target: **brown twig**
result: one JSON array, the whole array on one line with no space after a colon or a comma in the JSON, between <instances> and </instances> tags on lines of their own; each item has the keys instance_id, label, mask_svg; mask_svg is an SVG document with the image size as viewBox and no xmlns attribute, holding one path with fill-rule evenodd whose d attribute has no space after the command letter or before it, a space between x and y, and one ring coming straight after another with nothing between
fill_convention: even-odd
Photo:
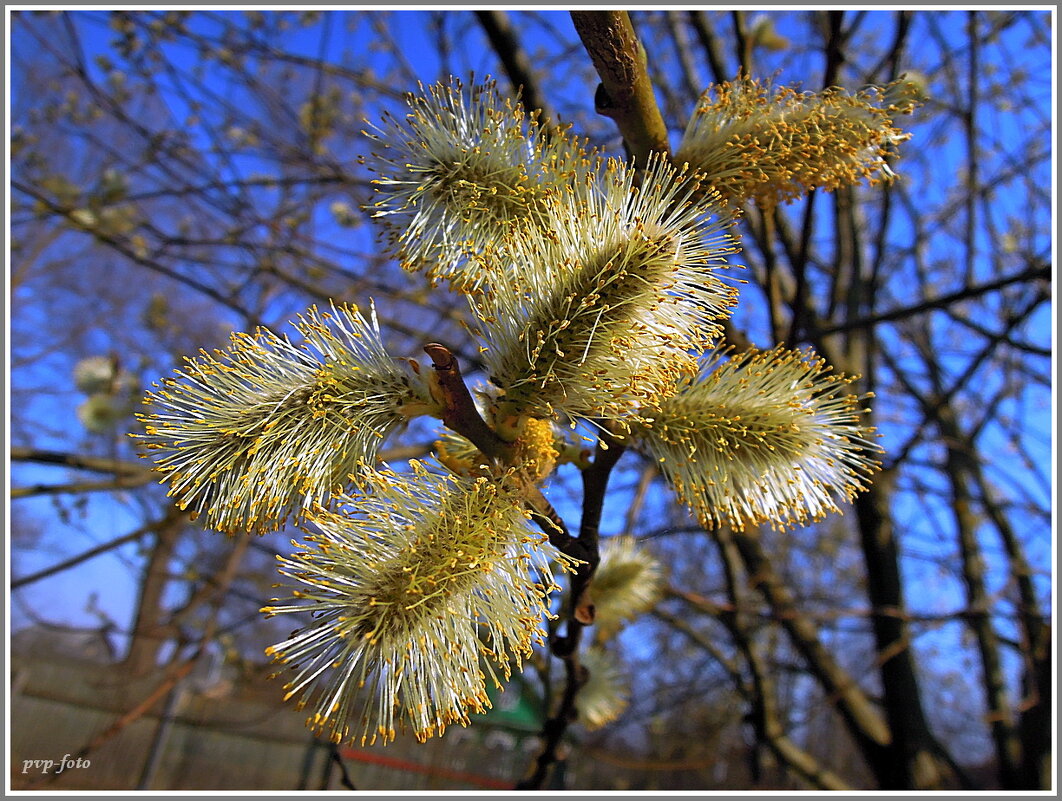
<instances>
[{"instance_id":1,"label":"brown twig","mask_svg":"<svg viewBox=\"0 0 1062 801\"><path fill-rule=\"evenodd\" d=\"M960 301L975 298L1004 288L1010 285L1030 282L1038 280L1051 281L1051 264L1040 263L1032 265L1024 271L980 284L972 284L955 291L908 306L883 312L848 322L822 327L817 332L819 336L848 331L871 328L879 324L903 319L941 308L950 306Z\"/></svg>"},{"instance_id":2,"label":"brown twig","mask_svg":"<svg viewBox=\"0 0 1062 801\"><path fill-rule=\"evenodd\" d=\"M104 457L99 457L66 452L45 450L29 447L11 447L10 452L11 461L29 462L62 466L95 472L109 473L124 477L151 477L152 471L140 463Z\"/></svg>"},{"instance_id":3,"label":"brown twig","mask_svg":"<svg viewBox=\"0 0 1062 801\"><path fill-rule=\"evenodd\" d=\"M626 513L623 534L629 536L633 534L650 488L656 478L661 474L656 464L649 462L642 467L638 483L635 489Z\"/></svg>"},{"instance_id":4,"label":"brown twig","mask_svg":"<svg viewBox=\"0 0 1062 801\"><path fill-rule=\"evenodd\" d=\"M532 774L518 785L518 789L535 789L541 786L552 764L556 761L558 748L569 724L576 716L575 697L587 678L587 671L579 662L577 651L582 629L594 622L594 609L590 593L590 582L599 560L598 533L610 473L624 450L624 445L602 428L593 461L582 473L584 487L581 523L578 537L571 536L563 521L536 485L530 484L525 488L532 517L558 549L580 562L571 579L565 636L551 638L552 653L565 662L565 686L556 714L546 721L542 729L543 749L537 758ZM481 416L462 377L457 359L447 346L431 342L423 348L432 360L434 369L433 394L442 405L442 421L450 428L468 439L485 455L503 465L513 463L514 446L500 437Z\"/></svg>"},{"instance_id":5,"label":"brown twig","mask_svg":"<svg viewBox=\"0 0 1062 801\"><path fill-rule=\"evenodd\" d=\"M11 488L10 498L17 499L46 495L81 494L96 492L112 492L139 487L152 482L153 477L150 473L139 476L119 476L113 479L104 481L87 481L62 484L35 484Z\"/></svg>"},{"instance_id":6,"label":"brown twig","mask_svg":"<svg viewBox=\"0 0 1062 801\"><path fill-rule=\"evenodd\" d=\"M731 79L733 75L725 65L719 39L716 35L706 11L702 9L687 11L690 23L696 35L712 73L712 77L715 83L722 83Z\"/></svg>"},{"instance_id":7,"label":"brown twig","mask_svg":"<svg viewBox=\"0 0 1062 801\"><path fill-rule=\"evenodd\" d=\"M613 468L624 451L624 447L604 430L599 439L593 463L582 473L584 492L579 538L573 538L566 553L583 560L571 579L565 636L552 639L552 652L565 664L565 685L556 713L545 721L541 734L544 746L535 761L531 774L517 785L516 789L540 789L557 757L557 752L569 725L577 716L575 703L578 693L588 678L588 672L579 660L578 647L583 629L594 622L594 610L590 590L593 573L599 561L598 537L600 521L609 478Z\"/></svg>"},{"instance_id":8,"label":"brown twig","mask_svg":"<svg viewBox=\"0 0 1062 801\"><path fill-rule=\"evenodd\" d=\"M486 422L480 414L462 377L458 361L450 349L440 343L429 343L423 347L433 363L435 380L432 387L438 389L439 399L444 405L442 420L450 428L468 439L486 456L496 459L504 459L511 447Z\"/></svg>"},{"instance_id":9,"label":"brown twig","mask_svg":"<svg viewBox=\"0 0 1062 801\"><path fill-rule=\"evenodd\" d=\"M512 444L501 438L481 416L463 379L457 359L450 349L440 343L429 343L423 347L431 359L435 370L433 388L444 407L442 417L444 424L473 443L483 454L503 464L511 463L514 457ZM575 539L571 536L561 518L536 485L528 485L526 489L528 506L531 511L533 521L543 530L553 545L566 554L583 558L569 551Z\"/></svg>"},{"instance_id":10,"label":"brown twig","mask_svg":"<svg viewBox=\"0 0 1062 801\"><path fill-rule=\"evenodd\" d=\"M541 735L544 743L543 748L536 760L533 771L530 775L515 786L517 790L541 789L551 767L557 760L557 752L568 726L576 717L575 704L576 695L588 678L588 672L573 654L565 660L566 680L564 692L557 713L545 722Z\"/></svg>"},{"instance_id":11,"label":"brown twig","mask_svg":"<svg viewBox=\"0 0 1062 801\"><path fill-rule=\"evenodd\" d=\"M624 446L607 432L602 431L597 444L594 459L589 468L582 472L583 486L583 503L579 537L580 549L584 555L580 557L587 563L587 568L576 573L572 583L573 619L569 624L591 625L594 619L594 610L589 591L590 580L599 560L598 538L600 522L609 480L612 470L624 452Z\"/></svg>"}]
</instances>

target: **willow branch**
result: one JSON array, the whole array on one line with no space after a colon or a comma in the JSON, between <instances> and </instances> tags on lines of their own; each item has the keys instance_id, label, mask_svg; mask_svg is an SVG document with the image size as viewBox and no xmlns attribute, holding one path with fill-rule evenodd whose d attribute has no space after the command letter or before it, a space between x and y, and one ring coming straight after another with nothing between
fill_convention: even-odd
<instances>
[{"instance_id":1,"label":"willow branch","mask_svg":"<svg viewBox=\"0 0 1062 801\"><path fill-rule=\"evenodd\" d=\"M153 482L157 477L153 470L136 464L117 460L56 452L36 451L24 448L12 449L11 461L24 461L67 466L78 469L115 473L115 478L104 481L88 481L59 484L35 484L11 488L10 497L15 499L45 495L74 494L113 491L136 488ZM428 453L432 448L427 444L402 445L380 452L377 456L378 461L405 461Z\"/></svg>"},{"instance_id":2,"label":"willow branch","mask_svg":"<svg viewBox=\"0 0 1062 801\"><path fill-rule=\"evenodd\" d=\"M749 76L752 71L752 59L753 55L752 42L746 26L744 12L738 8L730 11L735 48L742 73Z\"/></svg>"},{"instance_id":3,"label":"willow branch","mask_svg":"<svg viewBox=\"0 0 1062 801\"><path fill-rule=\"evenodd\" d=\"M815 757L797 745L784 732L777 704L773 696L763 696L769 690L767 678L769 674L761 658L756 655L738 627L735 615L721 605L708 613L727 627L737 643L739 639L753 678L752 687L746 681L735 661L725 656L711 637L696 629L684 618L659 608L654 610L653 615L684 635L701 647L726 670L738 692L760 715L759 725L762 738L783 764L819 789L848 790L853 789L841 777L823 767ZM680 591L669 590L669 595L686 598Z\"/></svg>"},{"instance_id":4,"label":"willow branch","mask_svg":"<svg viewBox=\"0 0 1062 801\"><path fill-rule=\"evenodd\" d=\"M891 738L888 725L852 676L839 664L825 647L813 622L801 613L792 594L776 571L757 536L748 532L729 531L726 536L736 546L752 584L756 586L775 612L795 647L805 659L812 674L837 705L838 710L852 735L864 750L871 751L885 747Z\"/></svg>"},{"instance_id":5,"label":"willow branch","mask_svg":"<svg viewBox=\"0 0 1062 801\"><path fill-rule=\"evenodd\" d=\"M512 459L512 445L500 437L481 416L463 379L457 359L450 349L438 343L429 343L423 347L433 362L435 380L432 387L444 407L442 417L444 424L473 443L484 455L504 464ZM531 485L525 488L533 520L549 538L551 543L563 552L581 559L578 553L571 553L571 546L574 541L560 517L538 487Z\"/></svg>"},{"instance_id":6,"label":"willow branch","mask_svg":"<svg viewBox=\"0 0 1062 801\"><path fill-rule=\"evenodd\" d=\"M594 623L594 609L589 590L593 574L599 561L598 537L600 521L609 478L612 470L624 450L623 446L603 430L598 442L594 460L582 473L584 488L582 514L579 537L571 542L567 553L583 560L572 577L566 618L567 626L565 635L552 640L553 654L563 660L565 667L565 685L556 713L545 722L541 733L543 748L536 760L531 774L517 785L517 789L540 789L552 764L556 762L558 748L569 725L577 716L575 702L579 691L588 678L588 672L579 659L578 648L583 628Z\"/></svg>"},{"instance_id":7,"label":"willow branch","mask_svg":"<svg viewBox=\"0 0 1062 801\"><path fill-rule=\"evenodd\" d=\"M645 52L635 33L627 11L571 11L572 20L601 80L595 98L596 112L614 119L636 164L645 165L651 152L670 152L667 129L657 103L647 69Z\"/></svg>"},{"instance_id":8,"label":"willow branch","mask_svg":"<svg viewBox=\"0 0 1062 801\"><path fill-rule=\"evenodd\" d=\"M213 575L206 576L201 586L193 592L181 607L173 611L166 625L171 628L178 626L188 619L207 602L217 604L222 601L226 592L231 586L236 577L238 570L253 539L254 535L243 534L238 537L223 566Z\"/></svg>"},{"instance_id":9,"label":"willow branch","mask_svg":"<svg viewBox=\"0 0 1062 801\"><path fill-rule=\"evenodd\" d=\"M152 481L152 475L145 475L140 477L118 477L112 480L93 482L77 482L66 484L37 484L12 488L10 498L15 499L45 495L78 494L97 492L117 491L142 486Z\"/></svg>"},{"instance_id":10,"label":"willow branch","mask_svg":"<svg viewBox=\"0 0 1062 801\"><path fill-rule=\"evenodd\" d=\"M572 592L573 610L569 627L591 625L594 619L594 608L589 592L592 575L599 561L599 529L608 483L613 469L624 451L624 446L603 430L597 444L594 460L588 468L582 471L583 489L583 503L579 537L581 557L587 565L578 569L572 581Z\"/></svg>"},{"instance_id":11,"label":"willow branch","mask_svg":"<svg viewBox=\"0 0 1062 801\"><path fill-rule=\"evenodd\" d=\"M564 660L566 676L565 687L557 713L545 722L541 735L545 745L536 760L531 774L515 786L517 790L541 789L551 766L556 762L558 749L569 724L576 717L575 702L576 695L588 678L588 672L578 661L573 653L569 658Z\"/></svg>"},{"instance_id":12,"label":"willow branch","mask_svg":"<svg viewBox=\"0 0 1062 801\"><path fill-rule=\"evenodd\" d=\"M706 11L698 9L687 12L692 26L711 70L714 82L721 83L730 80L733 76L725 66L719 39L716 35Z\"/></svg>"},{"instance_id":13,"label":"willow branch","mask_svg":"<svg viewBox=\"0 0 1062 801\"><path fill-rule=\"evenodd\" d=\"M903 319L936 309L950 306L960 301L967 300L999 290L1014 284L1026 283L1039 280L1051 281L1051 264L1038 264L1024 271L980 284L970 285L958 290L905 307L883 312L875 315L830 326L821 327L817 333L821 336L850 330L871 328L879 324Z\"/></svg>"},{"instance_id":14,"label":"willow branch","mask_svg":"<svg viewBox=\"0 0 1062 801\"><path fill-rule=\"evenodd\" d=\"M480 414L462 376L457 359L449 348L439 343L430 343L424 346L424 350L432 360L436 379L433 386L437 388L444 407L442 417L444 424L470 441L485 455L491 458L500 459L506 455L510 447L486 422Z\"/></svg>"},{"instance_id":15,"label":"willow branch","mask_svg":"<svg viewBox=\"0 0 1062 801\"><path fill-rule=\"evenodd\" d=\"M624 535L632 535L645 502L649 490L653 482L660 474L659 468L654 463L647 463L641 470L638 483L626 512L623 531Z\"/></svg>"},{"instance_id":16,"label":"willow branch","mask_svg":"<svg viewBox=\"0 0 1062 801\"><path fill-rule=\"evenodd\" d=\"M63 207L38 191L34 187L14 181L12 187L40 203L53 214L62 218L75 229L93 237L99 242L109 247L130 261L186 286L235 312L250 322L257 323L257 319L234 298L227 296L219 290L183 274L158 260L139 254L136 250L125 238L108 234L98 228L88 229L78 225L74 216L75 209Z\"/></svg>"}]
</instances>

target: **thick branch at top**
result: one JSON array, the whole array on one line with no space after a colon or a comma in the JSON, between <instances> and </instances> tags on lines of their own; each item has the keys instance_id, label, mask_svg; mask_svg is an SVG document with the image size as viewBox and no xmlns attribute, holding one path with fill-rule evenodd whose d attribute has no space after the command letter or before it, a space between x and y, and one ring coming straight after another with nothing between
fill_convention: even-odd
<instances>
[{"instance_id":1,"label":"thick branch at top","mask_svg":"<svg viewBox=\"0 0 1062 801\"><path fill-rule=\"evenodd\" d=\"M647 68L644 50L638 40L626 11L571 11L572 20L602 82L594 102L598 112L613 119L619 128L637 164L644 166L651 151L669 152L668 132L657 103Z\"/></svg>"}]
</instances>

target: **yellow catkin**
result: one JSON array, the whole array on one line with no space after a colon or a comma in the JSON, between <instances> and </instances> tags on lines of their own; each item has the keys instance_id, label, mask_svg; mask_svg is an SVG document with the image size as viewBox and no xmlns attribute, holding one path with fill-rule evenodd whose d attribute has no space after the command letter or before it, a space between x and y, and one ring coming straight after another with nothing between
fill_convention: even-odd
<instances>
[{"instance_id":1,"label":"yellow catkin","mask_svg":"<svg viewBox=\"0 0 1062 801\"><path fill-rule=\"evenodd\" d=\"M552 423L548 420L533 418L527 418L523 423L521 431L514 443L515 448L514 465L535 481L539 481L552 473L556 466L559 453Z\"/></svg>"},{"instance_id":2,"label":"yellow catkin","mask_svg":"<svg viewBox=\"0 0 1062 801\"><path fill-rule=\"evenodd\" d=\"M689 162L705 173L710 184L730 203L738 205L750 199L767 208L801 197L813 189L833 190L865 179L873 183L895 177L886 160L896 144L910 138L892 124L894 115L911 111L915 104L901 91L899 82L882 89L850 94L833 87L818 93L800 93L789 87L774 87L751 78L716 85L702 96L675 156L677 160Z\"/></svg>"}]
</instances>

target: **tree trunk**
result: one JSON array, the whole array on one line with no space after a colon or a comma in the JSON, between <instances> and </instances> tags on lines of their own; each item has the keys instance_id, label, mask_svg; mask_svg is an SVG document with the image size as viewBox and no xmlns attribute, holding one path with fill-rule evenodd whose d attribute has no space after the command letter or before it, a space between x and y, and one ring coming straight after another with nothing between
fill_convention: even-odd
<instances>
[{"instance_id":1,"label":"tree trunk","mask_svg":"<svg viewBox=\"0 0 1062 801\"><path fill-rule=\"evenodd\" d=\"M166 638L161 602L169 577L169 565L184 525L184 516L175 511L163 519L156 529L154 542L141 586L134 625L128 650L122 664L124 668L134 675L144 674L157 666L159 653Z\"/></svg>"},{"instance_id":2,"label":"tree trunk","mask_svg":"<svg viewBox=\"0 0 1062 801\"><path fill-rule=\"evenodd\" d=\"M871 766L881 790L940 789L954 782L954 773L942 758L925 718L908 627L903 618L905 607L899 565L899 551L892 526L888 505L890 476L882 475L855 502L862 551L867 569L867 590L873 613L872 620L882 684L884 709L891 733L891 743Z\"/></svg>"}]
</instances>

